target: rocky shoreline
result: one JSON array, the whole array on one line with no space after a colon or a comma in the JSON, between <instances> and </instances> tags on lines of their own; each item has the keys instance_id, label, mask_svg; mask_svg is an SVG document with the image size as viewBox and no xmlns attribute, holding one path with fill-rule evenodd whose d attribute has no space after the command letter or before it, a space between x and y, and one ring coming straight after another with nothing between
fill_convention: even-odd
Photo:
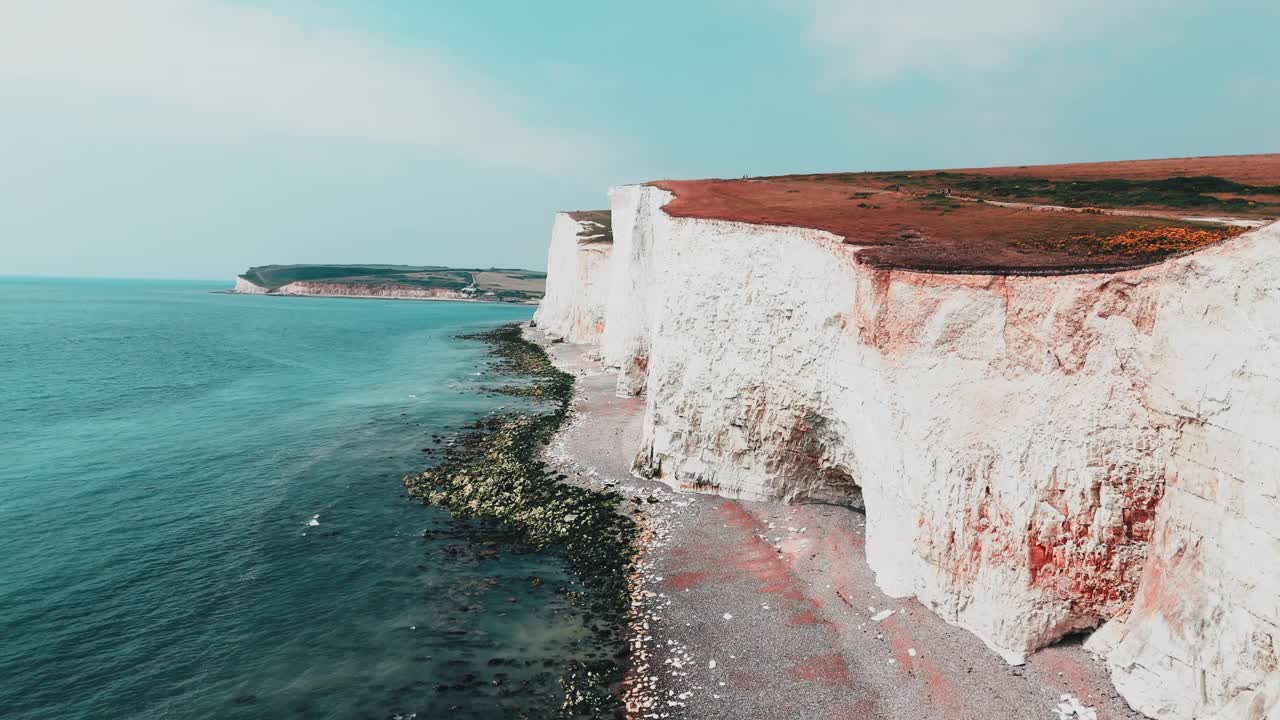
<instances>
[{"instance_id":1,"label":"rocky shoreline","mask_svg":"<svg viewBox=\"0 0 1280 720\"><path fill-rule=\"evenodd\" d=\"M567 477L550 469L542 453L570 414L574 377L555 368L541 347L524 339L518 325L511 325L465 337L490 343L499 370L518 381L498 389L499 393L545 401L546 408L487 417L465 430L436 466L403 479L410 495L424 503L445 507L455 514L503 524L521 543L562 556L579 584L568 591L585 611L585 621L610 658L589 663L573 662L562 677L566 697L558 713L560 717L589 718L617 717L623 711L617 695L626 669L628 624L631 616L632 580L641 528L631 516L643 513L635 503L624 508L622 495L612 491L591 489L563 482Z\"/></svg>"}]
</instances>

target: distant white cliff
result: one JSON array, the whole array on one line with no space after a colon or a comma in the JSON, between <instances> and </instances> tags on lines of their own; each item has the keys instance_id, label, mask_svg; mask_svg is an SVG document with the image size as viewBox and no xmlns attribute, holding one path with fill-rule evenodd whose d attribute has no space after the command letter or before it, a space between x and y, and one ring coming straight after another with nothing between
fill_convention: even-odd
<instances>
[{"instance_id":1,"label":"distant white cliff","mask_svg":"<svg viewBox=\"0 0 1280 720\"><path fill-rule=\"evenodd\" d=\"M415 286L392 283L357 283L314 281L296 281L271 289L263 288L242 277L237 277L232 293L241 294L267 294L279 296L343 297L358 298L420 300L484 300L497 301L471 287L460 290Z\"/></svg>"},{"instance_id":2,"label":"distant white cliff","mask_svg":"<svg viewBox=\"0 0 1280 720\"><path fill-rule=\"evenodd\" d=\"M441 299L460 300L472 299L476 296L472 293L449 289L411 286L389 283L347 283L316 281L294 281L269 292L275 295L400 299L419 299L437 300Z\"/></svg>"},{"instance_id":3,"label":"distant white cliff","mask_svg":"<svg viewBox=\"0 0 1280 720\"><path fill-rule=\"evenodd\" d=\"M237 275L232 292L240 294L264 294L268 293L268 289L255 284L243 277Z\"/></svg>"},{"instance_id":4,"label":"distant white cliff","mask_svg":"<svg viewBox=\"0 0 1280 720\"><path fill-rule=\"evenodd\" d=\"M548 282L545 295L534 317L536 325L550 336L575 343L596 342L605 328L604 320L609 287L607 274L613 249L613 239L593 220L575 218L575 213L561 212L555 215L548 255L548 277L559 278L555 283Z\"/></svg>"}]
</instances>

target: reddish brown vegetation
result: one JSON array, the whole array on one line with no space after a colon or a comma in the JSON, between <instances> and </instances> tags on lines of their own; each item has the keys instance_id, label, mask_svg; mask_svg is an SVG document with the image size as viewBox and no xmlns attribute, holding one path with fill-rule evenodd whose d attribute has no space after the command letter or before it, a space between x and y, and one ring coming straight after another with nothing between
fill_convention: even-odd
<instances>
[{"instance_id":1,"label":"reddish brown vegetation","mask_svg":"<svg viewBox=\"0 0 1280 720\"><path fill-rule=\"evenodd\" d=\"M1242 233L1247 229L1242 227L1196 228L1168 226L1145 230L1130 230L1116 235L1104 236L1093 234L1076 235L1056 242L1047 242L1046 245L1077 254L1087 256L1113 254L1118 252L1138 258L1160 258L1192 251Z\"/></svg>"},{"instance_id":2,"label":"reddish brown vegetation","mask_svg":"<svg viewBox=\"0 0 1280 720\"><path fill-rule=\"evenodd\" d=\"M1142 179L1212 175L1254 185L1270 185L1280 183L1280 154L1258 154L1254 155L1217 156L1047 165L957 169L950 172L962 173L969 172L995 176L1028 176L1035 175L1066 180L1093 180L1117 178Z\"/></svg>"},{"instance_id":3,"label":"reddish brown vegetation","mask_svg":"<svg viewBox=\"0 0 1280 720\"><path fill-rule=\"evenodd\" d=\"M976 178L994 179L1027 176L1057 181L1122 179L1143 180L1207 175L1255 185L1280 185L1280 155L1250 156L988 169L942 173L870 173L790 176L739 180L662 181L653 184L674 193L675 199L663 208L672 216L821 229L837 235L856 248L856 261L882 268L956 273L1053 274L1115 270L1145 265L1231 237L1239 229L1176 219L1185 216L1213 216L1213 210L1142 205L1143 216L1112 214L1104 208L1091 207L1059 212L1000 206L952 194L946 184L961 173L977 173ZM1269 218L1276 214L1265 203L1245 214L1254 218Z\"/></svg>"}]
</instances>

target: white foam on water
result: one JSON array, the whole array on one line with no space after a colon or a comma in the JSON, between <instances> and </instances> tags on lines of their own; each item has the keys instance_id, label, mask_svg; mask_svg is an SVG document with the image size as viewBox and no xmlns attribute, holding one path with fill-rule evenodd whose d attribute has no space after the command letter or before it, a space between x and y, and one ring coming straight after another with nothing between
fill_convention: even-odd
<instances>
[{"instance_id":1,"label":"white foam on water","mask_svg":"<svg viewBox=\"0 0 1280 720\"><path fill-rule=\"evenodd\" d=\"M315 514L310 520L307 525L312 527L317 526L321 523L318 522L319 514Z\"/></svg>"}]
</instances>

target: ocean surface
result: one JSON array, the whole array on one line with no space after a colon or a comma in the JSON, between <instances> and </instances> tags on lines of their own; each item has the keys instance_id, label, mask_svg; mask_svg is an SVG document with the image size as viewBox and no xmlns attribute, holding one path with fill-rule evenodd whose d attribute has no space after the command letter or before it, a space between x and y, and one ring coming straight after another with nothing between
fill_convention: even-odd
<instances>
[{"instance_id":1,"label":"ocean surface","mask_svg":"<svg viewBox=\"0 0 1280 720\"><path fill-rule=\"evenodd\" d=\"M503 379L490 374L486 346L454 336L530 317L531 308L462 303L214 295L219 284L185 282L0 279L0 715L9 720L60 718L237 718L544 717L560 704L560 674L568 659L593 657L579 613L561 593L566 580L559 560L508 543L499 529L457 519L404 497L401 477L428 464L424 451L484 414L523 402L484 393Z\"/></svg>"}]
</instances>

